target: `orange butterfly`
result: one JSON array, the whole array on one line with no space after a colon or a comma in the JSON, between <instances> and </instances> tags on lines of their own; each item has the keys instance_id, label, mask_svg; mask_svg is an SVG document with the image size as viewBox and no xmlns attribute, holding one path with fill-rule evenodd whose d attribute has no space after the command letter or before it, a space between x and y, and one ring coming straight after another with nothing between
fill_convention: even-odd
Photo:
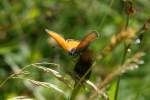
<instances>
[{"instance_id":1,"label":"orange butterfly","mask_svg":"<svg viewBox=\"0 0 150 100\"><path fill-rule=\"evenodd\" d=\"M66 40L61 36L55 32L51 31L47 29L46 28L46 32L60 45L64 50L68 52L72 55L74 55L86 49L92 41L93 41L98 37L98 33L95 31L92 32L86 36L80 41L79 40L67 39Z\"/></svg>"}]
</instances>

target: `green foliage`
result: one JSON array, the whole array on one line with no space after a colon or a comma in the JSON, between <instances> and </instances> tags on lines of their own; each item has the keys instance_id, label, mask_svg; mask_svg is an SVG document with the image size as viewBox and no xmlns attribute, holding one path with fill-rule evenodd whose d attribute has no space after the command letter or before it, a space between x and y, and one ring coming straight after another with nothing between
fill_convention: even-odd
<instances>
[{"instance_id":1,"label":"green foliage","mask_svg":"<svg viewBox=\"0 0 150 100\"><path fill-rule=\"evenodd\" d=\"M0 100L4 100L10 98L21 96L25 96L41 100L48 100L52 99L57 100L64 100L70 98L73 86L73 80L70 76L73 68L76 61L65 52L51 39L45 31L46 28L56 32L67 38L80 39L93 30L99 31L100 37L89 47L94 51L96 57L102 51L104 47L110 43L110 40L113 35L117 35L124 26L127 21L127 16L124 12L124 0L42 0L0 0L0 84L13 73L18 73L21 69L30 64L39 62L41 63L50 62L61 65L58 67L52 64L48 65L44 65L44 68L49 68L58 71L59 74L64 77L64 80L62 81L63 78L54 77L58 75L58 74L54 73L49 74L43 69L31 67L26 71L30 74L25 74L19 75L19 78L10 78L0 89ZM134 40L131 44L131 52L126 55L126 59L133 56L137 51L143 51L147 54L141 59L145 62L139 68L132 71L128 71L120 77L121 79L119 86L118 95L118 100L150 100L150 90L149 86L150 80L150 67L149 69L150 61L149 63L150 57L149 53L150 37L150 30L146 30L140 38L142 38L141 43L137 45ZM91 81L97 85L102 79L120 64L123 57L123 53L124 43L120 43L111 53L101 60L96 60L96 63L92 69ZM140 29L144 24L150 15L150 4L149 0L129 0L133 1L133 5L137 12L129 18L129 22L128 27L130 28ZM77 95L77 99L86 99L93 93L86 90L83 86ZM106 89L106 93L108 92L109 97L113 100L115 93L116 87L114 82L110 83L111 87L108 86ZM49 83L49 88L37 87L35 85L48 85L45 83L42 84L38 81ZM62 83L66 79L72 83ZM26 79L31 79L34 85L29 81ZM71 88L65 85L71 85ZM25 79L18 79L22 77Z\"/></svg>"}]
</instances>

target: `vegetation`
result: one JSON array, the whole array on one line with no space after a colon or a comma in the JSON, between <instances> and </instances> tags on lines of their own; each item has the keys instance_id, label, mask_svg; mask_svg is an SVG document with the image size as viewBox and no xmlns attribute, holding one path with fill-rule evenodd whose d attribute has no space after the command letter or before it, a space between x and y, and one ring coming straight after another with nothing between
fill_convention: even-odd
<instances>
[{"instance_id":1,"label":"vegetation","mask_svg":"<svg viewBox=\"0 0 150 100\"><path fill-rule=\"evenodd\" d=\"M16 100L21 99L52 100L105 100L150 100L150 67L149 69L150 61L150 50L149 46L150 32L150 0L42 0L1 0L0 3L0 100ZM47 33L44 29L48 29L57 33L64 37L66 39L71 39L80 40L93 30L99 32L99 37L93 42L92 42L88 48L93 51L94 55L92 57L94 62L91 68L85 74L92 71L89 79L83 82L85 75L83 75L80 79L76 80L73 73L74 67L78 60L78 57L73 57L63 50Z\"/></svg>"}]
</instances>

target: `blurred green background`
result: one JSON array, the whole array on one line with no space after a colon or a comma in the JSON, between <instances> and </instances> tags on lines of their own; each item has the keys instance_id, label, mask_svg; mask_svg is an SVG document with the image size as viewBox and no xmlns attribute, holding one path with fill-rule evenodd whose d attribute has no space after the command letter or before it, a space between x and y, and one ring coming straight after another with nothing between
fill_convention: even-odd
<instances>
[{"instance_id":1,"label":"blurred green background","mask_svg":"<svg viewBox=\"0 0 150 100\"><path fill-rule=\"evenodd\" d=\"M59 33L66 38L81 39L92 30L96 30L100 33L100 37L89 47L93 49L95 54L99 52L109 43L111 36L121 30L124 25L126 21L126 16L124 12L123 0L0 0L0 83L5 79L11 74L17 71L27 65L32 63L41 62L51 62L55 63L60 64L61 68L56 69L64 75L67 74L64 72L72 69L74 61L69 59L72 58L52 40L45 31L45 28ZM129 72L122 76L119 89L118 100L150 100L150 67L149 69L150 61L149 47L150 45L150 34L149 36L150 30L144 33L142 42L138 45L133 45L133 52L138 51L146 49L146 55L143 59L145 64L140 65L139 69ZM5 85L0 88L0 100L4 100L10 98L23 95L40 100L61 100L66 99L56 91L52 89L47 89L40 87L34 87L28 82L24 80L18 79L10 79ZM122 54L122 44L120 44L105 60L97 62L96 66L93 68L93 72L91 76L91 80L96 83L100 80L100 76L104 74L109 72L113 66L119 64ZM133 0L133 5L137 10L136 14L135 14L130 18L129 27L132 27L138 29L143 25L150 15L150 0ZM30 78L41 81L46 81L54 84L64 90L66 95L70 95L70 90L66 86L51 75L46 74L36 69L30 68L31 75L27 78ZM107 66L105 70L99 67L100 65ZM81 93L80 97L81 99L83 95ZM54 66L48 66L52 68Z\"/></svg>"}]
</instances>

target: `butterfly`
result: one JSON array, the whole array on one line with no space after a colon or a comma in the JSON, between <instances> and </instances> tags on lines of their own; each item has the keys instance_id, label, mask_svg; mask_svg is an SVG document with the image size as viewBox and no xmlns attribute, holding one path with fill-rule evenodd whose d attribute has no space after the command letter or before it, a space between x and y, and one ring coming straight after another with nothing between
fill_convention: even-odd
<instances>
[{"instance_id":1,"label":"butterfly","mask_svg":"<svg viewBox=\"0 0 150 100\"><path fill-rule=\"evenodd\" d=\"M51 31L47 29L45 31L60 45L65 51L69 52L70 55L74 56L78 55L78 54L86 49L92 41L93 41L98 37L98 33L95 31L94 31L90 33L81 40L82 41L71 39L67 39L65 40L62 36L55 32Z\"/></svg>"}]
</instances>

